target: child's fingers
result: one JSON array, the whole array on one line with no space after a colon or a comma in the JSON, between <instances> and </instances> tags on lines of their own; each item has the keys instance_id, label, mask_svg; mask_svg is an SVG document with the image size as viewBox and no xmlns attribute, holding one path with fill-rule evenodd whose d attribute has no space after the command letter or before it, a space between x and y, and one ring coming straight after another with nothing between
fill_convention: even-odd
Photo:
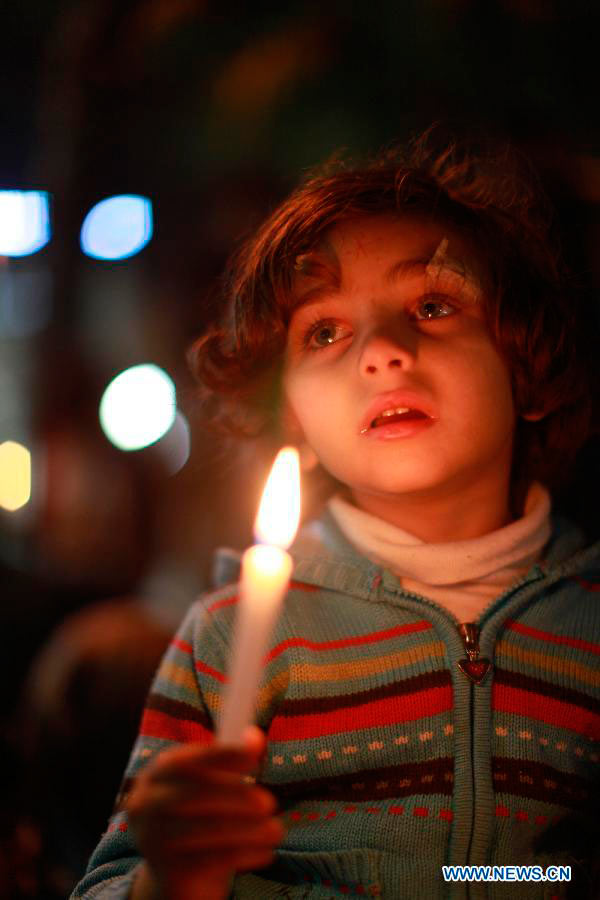
<instances>
[{"instance_id":1,"label":"child's fingers","mask_svg":"<svg viewBox=\"0 0 600 900\"><path fill-rule=\"evenodd\" d=\"M242 749L199 745L184 745L162 753L158 756L152 766L155 776L169 778L173 776L194 777L198 772L209 769L229 772L239 774L246 774L254 768L256 763L255 758Z\"/></svg>"},{"instance_id":2,"label":"child's fingers","mask_svg":"<svg viewBox=\"0 0 600 900\"><path fill-rule=\"evenodd\" d=\"M163 751L135 779L126 802L133 833L140 849L155 871L168 878L179 870L182 863L189 870L224 872L261 867L272 861L274 847L283 840L284 830L281 821L273 816L277 806L274 796L263 787L247 782L243 776L258 768L265 746L265 737L257 728L248 729L244 747L189 744Z\"/></svg>"},{"instance_id":3,"label":"child's fingers","mask_svg":"<svg viewBox=\"0 0 600 900\"><path fill-rule=\"evenodd\" d=\"M211 869L218 870L220 865L232 869L236 867L238 858L245 854L267 856L284 840L285 831L280 819L270 819L261 823L232 823L231 819L201 819L197 821L186 821L179 817L163 819L159 827L153 826L136 838L141 837L140 848L146 858L157 871L174 872L181 868L193 867L201 871Z\"/></svg>"},{"instance_id":4,"label":"child's fingers","mask_svg":"<svg viewBox=\"0 0 600 900\"><path fill-rule=\"evenodd\" d=\"M251 871L269 866L274 861L275 855L274 849L263 851L258 851L244 850L234 856L233 861L233 868L237 871L243 872L246 871Z\"/></svg>"},{"instance_id":5,"label":"child's fingers","mask_svg":"<svg viewBox=\"0 0 600 900\"><path fill-rule=\"evenodd\" d=\"M159 771L149 770L142 771L135 779L131 789L136 789L140 786L145 786L156 790L160 788L187 791L221 790L225 792L231 790L236 791L242 784L249 788L255 784L254 780L243 773L211 768L201 764L189 768L185 765L182 769L177 767Z\"/></svg>"},{"instance_id":6,"label":"child's fingers","mask_svg":"<svg viewBox=\"0 0 600 900\"><path fill-rule=\"evenodd\" d=\"M244 747L246 751L254 755L260 760L266 750L267 739L265 734L257 725L251 725L246 727L243 738Z\"/></svg>"},{"instance_id":7,"label":"child's fingers","mask_svg":"<svg viewBox=\"0 0 600 900\"><path fill-rule=\"evenodd\" d=\"M208 766L203 763L188 768L187 764L181 769L177 767L164 772L156 773L152 771L142 773L137 780L140 783L146 782L157 786L166 785L186 790L202 790L212 788L225 791L229 789L235 790L241 784L253 785L254 781L244 772L233 772Z\"/></svg>"},{"instance_id":8,"label":"child's fingers","mask_svg":"<svg viewBox=\"0 0 600 900\"><path fill-rule=\"evenodd\" d=\"M259 786L241 784L223 787L218 784L210 784L205 786L203 790L192 796L189 791L181 796L179 807L183 814L194 815L194 810L198 810L202 814L209 814L208 811L232 815L238 814L253 815L259 818L274 814L278 808L277 800L271 792Z\"/></svg>"},{"instance_id":9,"label":"child's fingers","mask_svg":"<svg viewBox=\"0 0 600 900\"><path fill-rule=\"evenodd\" d=\"M236 850L214 851L202 866L203 881L211 877L212 872L221 873L228 870L232 873L236 871L248 871L265 867L273 862L275 854L273 848L244 848Z\"/></svg>"},{"instance_id":10,"label":"child's fingers","mask_svg":"<svg viewBox=\"0 0 600 900\"><path fill-rule=\"evenodd\" d=\"M248 824L233 824L230 819L221 820L217 818L207 820L203 817L200 821L183 822L179 818L166 823L162 835L165 852L184 856L223 851L237 853L243 850L269 850L281 843L285 835L284 826L278 818L272 818L260 823Z\"/></svg>"},{"instance_id":11,"label":"child's fingers","mask_svg":"<svg viewBox=\"0 0 600 900\"><path fill-rule=\"evenodd\" d=\"M237 815L247 818L263 818L274 813L277 807L277 801L271 793L262 787L242 783L238 780L237 784L205 783L197 787L186 782L182 783L163 782L158 784L140 785L132 790L126 803L130 817L134 818L140 815L160 815L168 811L171 815L180 815L185 818L190 818L200 815L229 815L233 817Z\"/></svg>"},{"instance_id":12,"label":"child's fingers","mask_svg":"<svg viewBox=\"0 0 600 900\"><path fill-rule=\"evenodd\" d=\"M189 777L193 778L206 769L242 774L246 774L258 768L265 742L255 736L251 738L252 744L248 748L226 747L214 744L208 746L199 744L185 744L160 753L148 768L156 778Z\"/></svg>"},{"instance_id":13,"label":"child's fingers","mask_svg":"<svg viewBox=\"0 0 600 900\"><path fill-rule=\"evenodd\" d=\"M230 895L231 879L236 871L249 871L263 868L273 863L274 851L267 849L243 849L236 851L216 851L207 859L181 860L175 873L169 872L163 880L163 884L166 888L166 896L174 900L189 900L193 897L201 897L205 900L223 900Z\"/></svg>"}]
</instances>

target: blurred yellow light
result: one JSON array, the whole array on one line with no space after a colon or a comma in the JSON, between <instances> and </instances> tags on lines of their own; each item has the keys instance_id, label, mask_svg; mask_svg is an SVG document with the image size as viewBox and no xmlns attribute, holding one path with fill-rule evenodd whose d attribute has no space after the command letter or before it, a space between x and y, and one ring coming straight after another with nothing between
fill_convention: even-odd
<instances>
[{"instance_id":1,"label":"blurred yellow light","mask_svg":"<svg viewBox=\"0 0 600 900\"><path fill-rule=\"evenodd\" d=\"M25 505L31 497L31 453L25 446L13 441L6 441L0 445L0 507L10 511L15 511Z\"/></svg>"}]
</instances>

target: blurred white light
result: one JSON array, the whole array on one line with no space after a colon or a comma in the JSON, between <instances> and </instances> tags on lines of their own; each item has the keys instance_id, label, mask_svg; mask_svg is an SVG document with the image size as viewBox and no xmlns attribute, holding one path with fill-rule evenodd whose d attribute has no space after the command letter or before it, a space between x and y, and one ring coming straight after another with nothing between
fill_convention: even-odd
<instances>
[{"instance_id":1,"label":"blurred white light","mask_svg":"<svg viewBox=\"0 0 600 900\"><path fill-rule=\"evenodd\" d=\"M190 456L191 440L190 427L186 417L178 410L171 428L161 439L156 446L164 462L167 474L171 476L180 471L187 462Z\"/></svg>"},{"instance_id":2,"label":"blurred white light","mask_svg":"<svg viewBox=\"0 0 600 900\"><path fill-rule=\"evenodd\" d=\"M50 228L48 195L46 192L5 190L0 192L0 256L11 257L19 257L33 254L44 246L50 240Z\"/></svg>"},{"instance_id":3,"label":"blurred white light","mask_svg":"<svg viewBox=\"0 0 600 900\"><path fill-rule=\"evenodd\" d=\"M128 258L139 252L151 240L153 228L152 205L150 199L137 195L118 195L104 199L96 204L87 214L82 225L80 238L81 248L85 254L96 259L113 260Z\"/></svg>"},{"instance_id":4,"label":"blurred white light","mask_svg":"<svg viewBox=\"0 0 600 900\"><path fill-rule=\"evenodd\" d=\"M99 415L101 426L108 439L118 448L124 450L137 450L154 443L162 437L172 426L176 416L176 395L175 386L169 375L159 367L153 364L142 364L127 369L114 378L107 387L100 402Z\"/></svg>"},{"instance_id":5,"label":"blurred white light","mask_svg":"<svg viewBox=\"0 0 600 900\"><path fill-rule=\"evenodd\" d=\"M0 446L0 507L12 512L18 510L28 502L31 496L31 453L25 446L13 441L5 441Z\"/></svg>"}]
</instances>

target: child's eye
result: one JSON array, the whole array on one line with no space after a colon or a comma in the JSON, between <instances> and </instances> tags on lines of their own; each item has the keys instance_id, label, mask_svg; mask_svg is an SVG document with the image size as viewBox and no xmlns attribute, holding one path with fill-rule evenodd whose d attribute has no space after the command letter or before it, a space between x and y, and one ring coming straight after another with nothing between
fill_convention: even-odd
<instances>
[{"instance_id":1,"label":"child's eye","mask_svg":"<svg viewBox=\"0 0 600 900\"><path fill-rule=\"evenodd\" d=\"M415 307L414 318L418 320L427 320L445 317L453 314L457 310L457 306L449 302L448 298L429 295L422 298Z\"/></svg>"},{"instance_id":2,"label":"child's eye","mask_svg":"<svg viewBox=\"0 0 600 900\"><path fill-rule=\"evenodd\" d=\"M333 321L324 321L322 320L309 327L304 336L303 342L306 347L313 350L322 349L342 339L351 335L351 330L347 327Z\"/></svg>"}]
</instances>

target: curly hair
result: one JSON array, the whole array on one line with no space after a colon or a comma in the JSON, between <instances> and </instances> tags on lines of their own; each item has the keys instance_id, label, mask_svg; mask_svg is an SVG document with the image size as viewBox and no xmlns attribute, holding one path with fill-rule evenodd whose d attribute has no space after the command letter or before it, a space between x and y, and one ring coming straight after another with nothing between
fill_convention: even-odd
<instances>
[{"instance_id":1,"label":"curly hair","mask_svg":"<svg viewBox=\"0 0 600 900\"><path fill-rule=\"evenodd\" d=\"M327 231L337 224L362 215L385 214L427 217L467 237L487 275L484 305L489 331L511 374L516 412L543 412L543 419L533 422L517 419L513 479L525 485L534 477L552 487L560 483L591 428L593 406L590 373L593 358L582 316L578 315L579 296L562 260L552 209L530 164L507 144L450 140L435 126L405 147L395 146L360 164L337 157L309 175L232 257L221 283L221 316L192 347L188 358L199 382L207 419L224 432L240 436L278 435L282 364L294 301L292 286L296 257L315 249Z\"/></svg>"}]
</instances>

